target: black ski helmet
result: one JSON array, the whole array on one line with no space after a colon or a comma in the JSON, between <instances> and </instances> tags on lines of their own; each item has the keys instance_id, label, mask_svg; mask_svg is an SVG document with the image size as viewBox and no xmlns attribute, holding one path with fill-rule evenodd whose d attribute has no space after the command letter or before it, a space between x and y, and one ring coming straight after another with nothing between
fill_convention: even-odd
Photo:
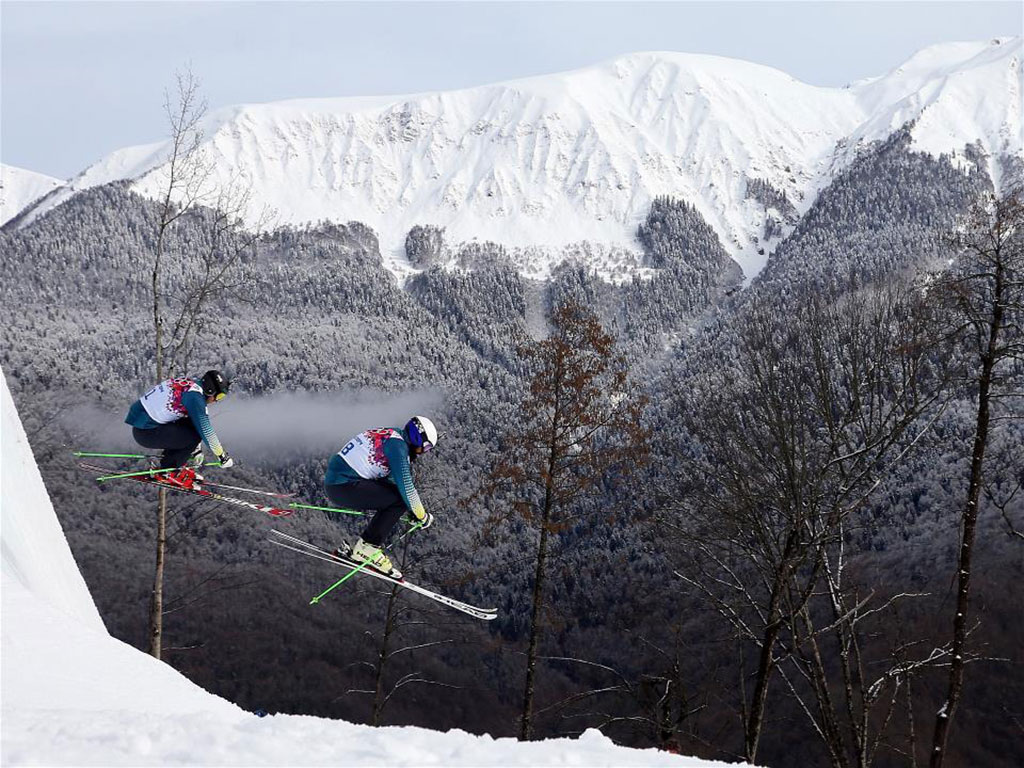
<instances>
[{"instance_id":1,"label":"black ski helmet","mask_svg":"<svg viewBox=\"0 0 1024 768\"><path fill-rule=\"evenodd\" d=\"M230 386L230 382L220 371L214 370L209 370L203 376L201 382L204 395L208 397L212 397L218 400L222 399L228 393Z\"/></svg>"}]
</instances>

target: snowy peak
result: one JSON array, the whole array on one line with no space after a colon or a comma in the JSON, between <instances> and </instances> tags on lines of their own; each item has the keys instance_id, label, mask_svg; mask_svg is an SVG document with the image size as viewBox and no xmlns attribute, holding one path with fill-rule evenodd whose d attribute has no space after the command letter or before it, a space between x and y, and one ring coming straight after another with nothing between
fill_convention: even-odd
<instances>
[{"instance_id":1,"label":"snowy peak","mask_svg":"<svg viewBox=\"0 0 1024 768\"><path fill-rule=\"evenodd\" d=\"M25 208L62 185L64 181L10 165L2 164L0 168L0 227Z\"/></svg>"},{"instance_id":2,"label":"snowy peak","mask_svg":"<svg viewBox=\"0 0 1024 768\"><path fill-rule=\"evenodd\" d=\"M919 89L932 80L949 76L958 72L987 66L995 62L1005 61L1008 53L1021 44L1014 38L997 38L987 42L972 41L966 42L955 42L933 45L920 50L885 76L871 81L875 83L884 82L890 87L901 86L908 93Z\"/></svg>"},{"instance_id":3,"label":"snowy peak","mask_svg":"<svg viewBox=\"0 0 1024 768\"><path fill-rule=\"evenodd\" d=\"M875 137L887 129L893 130L910 121L916 121L912 132L915 149L935 155L960 150L965 144L979 141L990 157L989 171L998 182L996 158L1000 155L1020 155L1022 151L1021 126L1022 51L1021 38L999 38L986 43L969 42L938 45L924 49L884 77L852 86L867 118L857 138Z\"/></svg>"},{"instance_id":4,"label":"snowy peak","mask_svg":"<svg viewBox=\"0 0 1024 768\"><path fill-rule=\"evenodd\" d=\"M522 273L543 279L566 247L586 241L601 247L609 278L635 273L642 265L634 234L656 196L680 197L696 207L750 278L761 269L774 242L765 238L768 210L748 191L751 180L767 183L790 210L802 215L825 185L868 145L913 121L914 148L935 154L959 152L976 142L993 157L1020 153L1021 40L1016 38L981 43L954 43L927 48L887 75L837 89L812 87L772 68L722 57L661 52L637 53L578 70L455 91L372 98L316 99L230 107L207 116L204 149L214 164L216 185L240 176L252 184L252 218L269 205L283 224L359 220L378 231L386 264L399 274L409 270L403 243L411 226L429 224L445 227L449 245L475 239L495 241L509 248ZM156 196L161 187L160 165L167 147L157 144L116 151L72 182L65 194L114 179L132 178L139 193Z\"/></svg>"}]
</instances>

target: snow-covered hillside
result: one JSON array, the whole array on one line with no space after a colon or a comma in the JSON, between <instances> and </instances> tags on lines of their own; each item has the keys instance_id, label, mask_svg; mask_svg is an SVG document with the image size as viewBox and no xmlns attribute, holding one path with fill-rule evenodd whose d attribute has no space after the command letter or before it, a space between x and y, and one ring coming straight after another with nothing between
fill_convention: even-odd
<instances>
[{"instance_id":1,"label":"snow-covered hillside","mask_svg":"<svg viewBox=\"0 0 1024 768\"><path fill-rule=\"evenodd\" d=\"M2 409L0 496L2 643L0 650L0 764L99 766L128 765L288 765L597 766L668 766L712 768L723 764L695 760L653 750L635 750L616 746L595 730L578 738L526 743L454 731L445 733L410 727L374 728L321 718L282 715L260 718L201 689L167 666L108 635L76 565L47 494L3 375L0 374Z\"/></svg>"},{"instance_id":2,"label":"snow-covered hillside","mask_svg":"<svg viewBox=\"0 0 1024 768\"><path fill-rule=\"evenodd\" d=\"M449 243L485 238L520 250L513 254L523 272L541 278L550 270L551 250L586 240L605 247L609 275L639 270L635 232L655 195L671 195L694 204L750 278L763 267L772 243L764 243L765 205L747 194L748 179L762 179L783 193L798 214L803 213L830 179L849 164L866 145L915 120L914 147L930 153L962 153L965 144L980 142L993 172L999 154L1021 154L1021 38L942 45L925 49L889 74L836 89L813 87L769 67L720 57L674 53L637 53L581 70L449 92L363 99L327 99L238 106L209 114L204 127L205 145L220 185L239 174L252 184L251 215L272 206L280 223L359 220L376 228L387 265L398 272L408 268L403 247L407 231L417 223L445 226ZM137 191L154 196L160 190L166 145L159 143L117 151L73 179L64 192L39 206L40 213L78 190L120 178L133 178Z\"/></svg>"},{"instance_id":3,"label":"snow-covered hillside","mask_svg":"<svg viewBox=\"0 0 1024 768\"><path fill-rule=\"evenodd\" d=\"M29 205L53 190L65 183L61 180L10 165L0 164L0 227Z\"/></svg>"}]
</instances>

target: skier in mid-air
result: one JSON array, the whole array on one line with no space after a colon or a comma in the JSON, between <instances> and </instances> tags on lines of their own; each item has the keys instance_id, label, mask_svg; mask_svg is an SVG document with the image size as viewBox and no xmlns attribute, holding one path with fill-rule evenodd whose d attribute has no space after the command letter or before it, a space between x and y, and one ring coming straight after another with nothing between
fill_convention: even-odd
<instances>
[{"instance_id":1,"label":"skier in mid-air","mask_svg":"<svg viewBox=\"0 0 1024 768\"><path fill-rule=\"evenodd\" d=\"M336 553L368 564L380 572L396 578L402 577L382 549L391 530L407 509L424 529L433 523L433 516L426 511L412 480L411 463L437 445L439 434L431 420L423 416L413 416L402 430L389 427L367 430L355 436L337 453L330 458L325 477L325 492L332 502L342 507L363 511L375 510L375 514L351 550L340 551Z\"/></svg>"},{"instance_id":2,"label":"skier in mid-air","mask_svg":"<svg viewBox=\"0 0 1024 768\"><path fill-rule=\"evenodd\" d=\"M210 370L200 379L168 379L158 384L141 396L131 407L124 421L133 427L132 434L137 443L146 448L164 450L158 468L166 469L178 468L178 472L162 472L154 476L158 481L188 489L192 488L203 479L195 470L203 464L203 453L199 450L201 441L219 459L221 467L228 468L234 463L222 446L210 422L206 405L222 400L229 392L230 382L220 371Z\"/></svg>"}]
</instances>

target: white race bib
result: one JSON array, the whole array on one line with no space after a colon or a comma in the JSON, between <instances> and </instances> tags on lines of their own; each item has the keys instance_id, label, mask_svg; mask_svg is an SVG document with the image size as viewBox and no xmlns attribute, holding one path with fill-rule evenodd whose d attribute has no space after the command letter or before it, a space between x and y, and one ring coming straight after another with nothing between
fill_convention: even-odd
<instances>
[{"instance_id":1,"label":"white race bib","mask_svg":"<svg viewBox=\"0 0 1024 768\"><path fill-rule=\"evenodd\" d=\"M378 479L386 477L390 471L390 466L384 454L384 442L391 437L402 439L402 433L392 428L368 430L356 436L341 449L338 453L353 470L363 479Z\"/></svg>"},{"instance_id":2,"label":"white race bib","mask_svg":"<svg viewBox=\"0 0 1024 768\"><path fill-rule=\"evenodd\" d=\"M189 416L182 402L182 397L186 392L191 391L202 393L202 387L195 382L187 379L171 379L161 382L143 395L140 400L147 414L157 423L164 424Z\"/></svg>"}]
</instances>

